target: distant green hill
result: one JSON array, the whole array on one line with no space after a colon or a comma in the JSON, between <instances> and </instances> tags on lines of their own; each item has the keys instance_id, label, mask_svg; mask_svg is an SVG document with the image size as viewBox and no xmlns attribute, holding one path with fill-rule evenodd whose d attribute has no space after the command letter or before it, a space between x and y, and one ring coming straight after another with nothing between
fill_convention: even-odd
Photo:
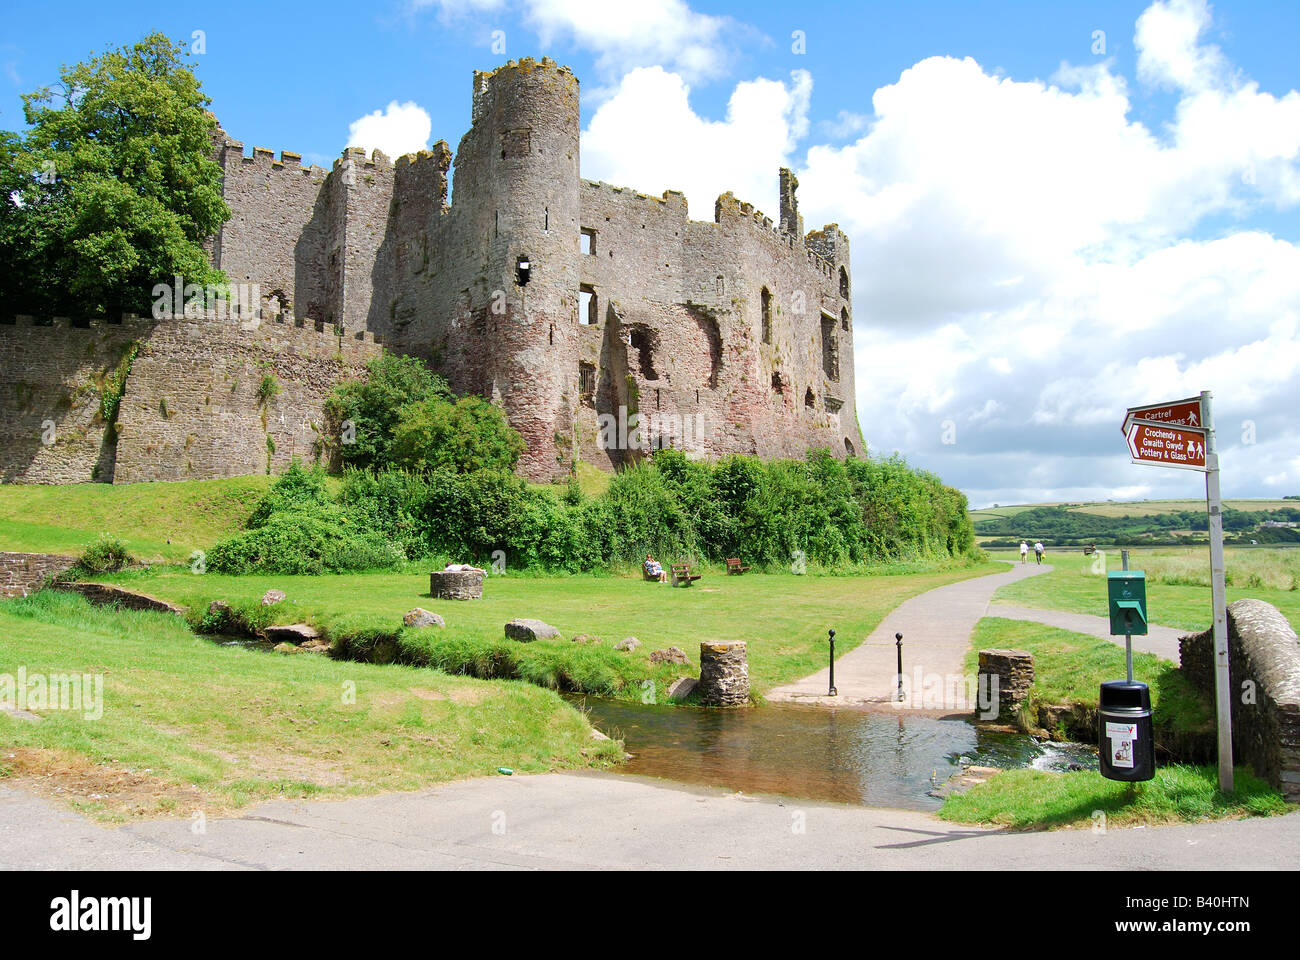
<instances>
[{"instance_id":1,"label":"distant green hill","mask_svg":"<svg viewBox=\"0 0 1300 960\"><path fill-rule=\"evenodd\" d=\"M1059 546L1095 543L1112 545L1204 542L1208 536L1208 523L1204 501L1194 500L1125 502L1067 503L997 506L970 512L978 542L985 546L1011 546L1023 539L1040 540ZM1225 501L1223 517L1226 540L1240 543L1300 543L1300 502L1293 499Z\"/></svg>"}]
</instances>

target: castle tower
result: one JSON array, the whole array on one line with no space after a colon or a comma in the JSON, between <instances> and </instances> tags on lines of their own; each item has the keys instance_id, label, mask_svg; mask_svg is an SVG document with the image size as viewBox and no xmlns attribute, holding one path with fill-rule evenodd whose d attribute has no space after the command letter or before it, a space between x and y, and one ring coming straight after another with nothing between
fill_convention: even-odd
<instances>
[{"instance_id":1,"label":"castle tower","mask_svg":"<svg viewBox=\"0 0 1300 960\"><path fill-rule=\"evenodd\" d=\"M483 243L482 270L469 294L473 325L482 331L484 361L481 391L506 409L511 423L527 443L520 470L537 480L567 473L577 386L570 374L576 370L579 209L579 84L570 71L549 60L526 59L474 76L473 123L457 151L452 204L466 215L463 236Z\"/></svg>"}]
</instances>

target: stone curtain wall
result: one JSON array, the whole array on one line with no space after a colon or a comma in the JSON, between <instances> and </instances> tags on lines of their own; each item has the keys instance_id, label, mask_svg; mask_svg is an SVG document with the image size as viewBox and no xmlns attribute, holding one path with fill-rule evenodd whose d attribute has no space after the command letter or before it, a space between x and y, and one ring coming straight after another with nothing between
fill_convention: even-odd
<instances>
[{"instance_id":1,"label":"stone curtain wall","mask_svg":"<svg viewBox=\"0 0 1300 960\"><path fill-rule=\"evenodd\" d=\"M294 456L314 462L319 438L326 430L324 403L332 387L344 379L361 377L366 360L380 351L372 335L340 338L330 328L289 321L192 321L159 323L136 360L119 413L115 481L122 482L218 478L268 472L282 472ZM257 393L265 375L273 373L281 392L263 404ZM275 451L268 449L268 435Z\"/></svg>"},{"instance_id":2,"label":"stone curtain wall","mask_svg":"<svg viewBox=\"0 0 1300 960\"><path fill-rule=\"evenodd\" d=\"M294 322L217 320L156 321L136 318L112 324L34 326L28 317L13 325L0 324L0 462L4 481L35 483L204 479L266 472L269 434L275 448L269 459L273 471L285 469L293 456L314 459L318 434L325 429L324 401L332 387L343 379L362 376L364 363L381 350L370 333L341 339L330 328ZM132 344L140 344L118 410L116 441L107 435L100 411L103 386ZM266 373L273 373L282 391L264 405L257 396L258 387ZM51 433L42 424L53 420L52 443L43 441Z\"/></svg>"},{"instance_id":3,"label":"stone curtain wall","mask_svg":"<svg viewBox=\"0 0 1300 960\"><path fill-rule=\"evenodd\" d=\"M1228 606L1229 651L1231 684L1234 761L1249 763L1256 773L1281 790L1292 802L1300 802L1300 642L1286 618L1274 606L1256 599L1241 599ZM1213 697L1214 682L1213 631L1180 638L1180 669L1202 690Z\"/></svg>"},{"instance_id":4,"label":"stone curtain wall","mask_svg":"<svg viewBox=\"0 0 1300 960\"><path fill-rule=\"evenodd\" d=\"M76 563L76 557L55 555L0 552L0 596L5 597L25 596L37 589L50 577L66 571Z\"/></svg>"},{"instance_id":5,"label":"stone curtain wall","mask_svg":"<svg viewBox=\"0 0 1300 960\"><path fill-rule=\"evenodd\" d=\"M112 479L112 444L106 445L100 407L104 379L115 370L132 340L148 335L151 324L137 323L107 324L96 319L75 327L68 318L56 318L51 325L36 325L33 317L21 316L0 324L0 479L6 482L65 483Z\"/></svg>"}]
</instances>

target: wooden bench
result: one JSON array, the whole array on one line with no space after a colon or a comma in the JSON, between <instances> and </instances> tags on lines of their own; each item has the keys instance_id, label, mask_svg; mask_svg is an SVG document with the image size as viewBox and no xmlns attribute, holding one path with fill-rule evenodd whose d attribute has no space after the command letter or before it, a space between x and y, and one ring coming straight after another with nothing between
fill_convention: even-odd
<instances>
[{"instance_id":1,"label":"wooden bench","mask_svg":"<svg viewBox=\"0 0 1300 960\"><path fill-rule=\"evenodd\" d=\"M646 568L644 563L642 563L641 567L643 575L643 580L651 582L659 582L661 577L657 574L651 574Z\"/></svg>"},{"instance_id":2,"label":"wooden bench","mask_svg":"<svg viewBox=\"0 0 1300 960\"><path fill-rule=\"evenodd\" d=\"M751 566L743 565L739 558L728 558L726 561L728 575L739 575L751 569Z\"/></svg>"},{"instance_id":3,"label":"wooden bench","mask_svg":"<svg viewBox=\"0 0 1300 960\"><path fill-rule=\"evenodd\" d=\"M672 584L674 587L681 586L689 587L693 581L700 579L701 575L692 573L688 563L671 564L672 578Z\"/></svg>"}]
</instances>

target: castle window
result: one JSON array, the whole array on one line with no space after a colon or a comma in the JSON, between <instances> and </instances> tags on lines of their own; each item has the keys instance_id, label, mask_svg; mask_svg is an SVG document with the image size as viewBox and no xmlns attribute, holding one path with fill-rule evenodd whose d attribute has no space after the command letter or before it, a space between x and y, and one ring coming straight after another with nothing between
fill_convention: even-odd
<instances>
[{"instance_id":1,"label":"castle window","mask_svg":"<svg viewBox=\"0 0 1300 960\"><path fill-rule=\"evenodd\" d=\"M579 301L579 324L584 325L594 326L598 325L598 299L592 286L584 284L580 286Z\"/></svg>"},{"instance_id":2,"label":"castle window","mask_svg":"<svg viewBox=\"0 0 1300 960\"><path fill-rule=\"evenodd\" d=\"M596 370L594 365L586 362L579 362L579 392L584 400L589 400L594 396L596 385Z\"/></svg>"},{"instance_id":3,"label":"castle window","mask_svg":"<svg viewBox=\"0 0 1300 960\"><path fill-rule=\"evenodd\" d=\"M517 261L516 279L517 285L524 286L529 282L531 274L531 263L529 258L525 256L520 256Z\"/></svg>"},{"instance_id":4,"label":"castle window","mask_svg":"<svg viewBox=\"0 0 1300 960\"><path fill-rule=\"evenodd\" d=\"M840 296L844 299L848 299L850 295L849 279L845 267L841 266L839 270L839 286Z\"/></svg>"},{"instance_id":5,"label":"castle window","mask_svg":"<svg viewBox=\"0 0 1300 960\"><path fill-rule=\"evenodd\" d=\"M779 371L773 371L771 378L771 387L774 393L779 395L783 394L783 382Z\"/></svg>"},{"instance_id":6,"label":"castle window","mask_svg":"<svg viewBox=\"0 0 1300 960\"><path fill-rule=\"evenodd\" d=\"M845 437L844 443L846 454L847 456L852 457L856 455L855 447L849 439Z\"/></svg>"},{"instance_id":7,"label":"castle window","mask_svg":"<svg viewBox=\"0 0 1300 960\"><path fill-rule=\"evenodd\" d=\"M770 344L772 340L772 296L768 288L763 287L760 293L762 333L762 342Z\"/></svg>"},{"instance_id":8,"label":"castle window","mask_svg":"<svg viewBox=\"0 0 1300 960\"><path fill-rule=\"evenodd\" d=\"M645 328L637 327L631 331L629 339L629 346L637 352L639 368L643 378L647 380L659 380L658 375L653 366L653 347L649 333Z\"/></svg>"},{"instance_id":9,"label":"castle window","mask_svg":"<svg viewBox=\"0 0 1300 960\"><path fill-rule=\"evenodd\" d=\"M531 153L531 130L527 128L511 130L502 132L502 144L501 159L525 157Z\"/></svg>"},{"instance_id":10,"label":"castle window","mask_svg":"<svg viewBox=\"0 0 1300 960\"><path fill-rule=\"evenodd\" d=\"M805 407L812 410L815 406L815 397L811 388L808 388L805 393L804 402Z\"/></svg>"},{"instance_id":11,"label":"castle window","mask_svg":"<svg viewBox=\"0 0 1300 960\"><path fill-rule=\"evenodd\" d=\"M595 231L587 228L582 228L580 235L580 254L594 256L596 252L595 247Z\"/></svg>"},{"instance_id":12,"label":"castle window","mask_svg":"<svg viewBox=\"0 0 1300 960\"><path fill-rule=\"evenodd\" d=\"M838 342L836 334L836 321L833 316L823 312L821 322L822 344L822 365L825 376L833 381L839 381L839 363Z\"/></svg>"},{"instance_id":13,"label":"castle window","mask_svg":"<svg viewBox=\"0 0 1300 960\"><path fill-rule=\"evenodd\" d=\"M846 332L850 331L851 325L849 315L847 308L842 308L841 313L841 324L842 330Z\"/></svg>"}]
</instances>

